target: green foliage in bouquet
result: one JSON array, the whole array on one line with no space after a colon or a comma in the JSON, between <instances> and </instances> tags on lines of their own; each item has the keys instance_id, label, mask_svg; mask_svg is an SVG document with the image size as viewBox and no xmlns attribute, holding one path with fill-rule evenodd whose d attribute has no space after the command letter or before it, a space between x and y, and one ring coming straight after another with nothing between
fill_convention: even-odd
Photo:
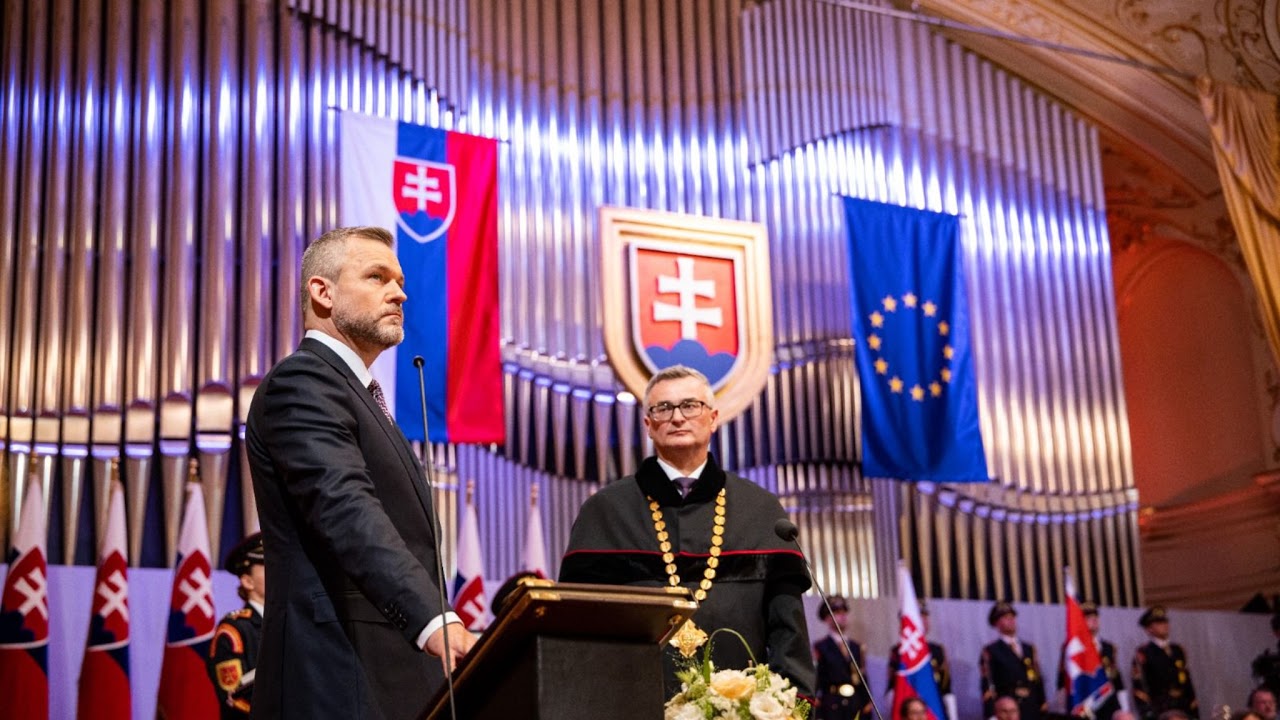
<instances>
[{"instance_id":1,"label":"green foliage in bouquet","mask_svg":"<svg viewBox=\"0 0 1280 720\"><path fill-rule=\"evenodd\" d=\"M744 638L732 629L722 628L713 632L704 646L700 660L694 655L684 657L683 667L675 673L684 686L682 690L665 704L664 720L807 720L811 710L809 703L797 696L797 691L788 680L773 672L765 665L758 665ZM745 670L716 670L710 658L715 636L726 631L737 637L747 649L752 664Z\"/></svg>"}]
</instances>

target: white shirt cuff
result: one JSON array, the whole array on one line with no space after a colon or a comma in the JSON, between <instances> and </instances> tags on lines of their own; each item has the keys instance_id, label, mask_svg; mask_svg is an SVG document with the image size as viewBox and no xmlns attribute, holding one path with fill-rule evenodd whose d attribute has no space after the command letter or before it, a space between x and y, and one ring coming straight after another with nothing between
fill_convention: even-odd
<instances>
[{"instance_id":1,"label":"white shirt cuff","mask_svg":"<svg viewBox=\"0 0 1280 720\"><path fill-rule=\"evenodd\" d=\"M461 618L455 613L451 611L438 616L429 622L417 637L417 643L418 647L425 651L428 638L447 623L456 623L461 624Z\"/></svg>"}]
</instances>

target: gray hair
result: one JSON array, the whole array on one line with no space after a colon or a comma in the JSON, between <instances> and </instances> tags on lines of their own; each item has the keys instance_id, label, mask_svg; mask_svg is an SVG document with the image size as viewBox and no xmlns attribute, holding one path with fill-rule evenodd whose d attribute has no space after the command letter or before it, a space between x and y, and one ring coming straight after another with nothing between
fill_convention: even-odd
<instances>
[{"instance_id":1,"label":"gray hair","mask_svg":"<svg viewBox=\"0 0 1280 720\"><path fill-rule=\"evenodd\" d=\"M650 394L655 386L663 382L687 378L695 378L705 386L708 399L714 400L714 394L711 389L711 385L707 377L698 370L682 365L675 365L663 369L652 376L648 382L644 392L643 400L646 404Z\"/></svg>"},{"instance_id":2,"label":"gray hair","mask_svg":"<svg viewBox=\"0 0 1280 720\"><path fill-rule=\"evenodd\" d=\"M305 317L310 309L309 279L318 276L332 281L336 281L343 265L347 241L354 237L369 239L379 242L389 247L394 247L394 236L386 229L374 226L336 228L325 233L310 244L304 251L302 260L300 298L302 311Z\"/></svg>"}]
</instances>

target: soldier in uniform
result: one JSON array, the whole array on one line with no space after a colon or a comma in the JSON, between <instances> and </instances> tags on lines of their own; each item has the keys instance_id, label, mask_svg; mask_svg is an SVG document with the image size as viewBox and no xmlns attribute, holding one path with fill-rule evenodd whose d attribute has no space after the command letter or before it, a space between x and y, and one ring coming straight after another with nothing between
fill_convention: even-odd
<instances>
[{"instance_id":1,"label":"soldier in uniform","mask_svg":"<svg viewBox=\"0 0 1280 720\"><path fill-rule=\"evenodd\" d=\"M1009 602L1000 601L993 606L989 614L989 625L996 629L1000 638L983 648L980 660L981 687L985 718L994 716L996 700L1003 696L1011 697L1019 705L1019 716L1024 720L1039 720L1047 710L1047 702L1042 675L1035 646L1017 637L1017 613Z\"/></svg>"},{"instance_id":2,"label":"soldier in uniform","mask_svg":"<svg viewBox=\"0 0 1280 720\"><path fill-rule=\"evenodd\" d=\"M1094 717L1098 720L1112 720L1115 713L1121 709L1120 695L1125 686L1116 659L1116 648L1113 644L1100 638L1099 634L1100 624L1097 604L1090 602L1083 602L1080 606L1109 681L1114 692L1103 705L1097 709ZM1068 702L1070 697L1069 686L1071 681L1066 672L1065 653L1066 647L1064 643L1059 664L1058 689L1067 693Z\"/></svg>"},{"instance_id":3,"label":"soldier in uniform","mask_svg":"<svg viewBox=\"0 0 1280 720\"><path fill-rule=\"evenodd\" d=\"M852 639L848 639L849 650L852 654L852 662L839 636L846 631L848 616L848 605L843 597L833 596L828 598L829 612L826 603L818 609L819 618L829 627L830 635L814 644L816 675L817 704L814 717L818 720L851 720L856 717L869 718L872 714L871 696L862 679L860 671L865 656L859 643Z\"/></svg>"},{"instance_id":4,"label":"soldier in uniform","mask_svg":"<svg viewBox=\"0 0 1280 720\"><path fill-rule=\"evenodd\" d=\"M252 701L253 681L262 627L265 584L263 544L261 533L256 533L246 538L228 553L225 564L226 570L238 576L240 585L237 591L246 604L244 608L230 613L223 618L217 627L211 644L208 666L220 704L222 719L227 720L248 718Z\"/></svg>"},{"instance_id":5,"label":"soldier in uniform","mask_svg":"<svg viewBox=\"0 0 1280 720\"><path fill-rule=\"evenodd\" d=\"M946 655L945 647L932 641L927 641L930 654L934 680L941 699L952 695L950 670ZM899 644L895 644L890 650L888 665L888 678L886 695L890 694L895 691L899 659ZM930 630L930 611L926 603L922 600L919 605L919 610L922 618L924 634L927 640Z\"/></svg>"},{"instance_id":6,"label":"soldier in uniform","mask_svg":"<svg viewBox=\"0 0 1280 720\"><path fill-rule=\"evenodd\" d=\"M1139 622L1152 640L1136 650L1132 666L1133 695L1138 715L1145 720L1153 720L1169 709L1182 711L1190 718L1198 718L1198 704L1185 653L1181 645L1169 642L1169 621L1166 609L1162 606L1152 606L1140 618Z\"/></svg>"}]
</instances>

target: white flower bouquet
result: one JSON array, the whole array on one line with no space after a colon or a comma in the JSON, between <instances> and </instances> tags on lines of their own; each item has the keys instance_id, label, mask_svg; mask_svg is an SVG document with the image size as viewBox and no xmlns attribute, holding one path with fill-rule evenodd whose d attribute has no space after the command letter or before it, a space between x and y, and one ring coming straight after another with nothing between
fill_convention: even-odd
<instances>
[{"instance_id":1,"label":"white flower bouquet","mask_svg":"<svg viewBox=\"0 0 1280 720\"><path fill-rule=\"evenodd\" d=\"M682 650L688 662L676 674L682 683L682 691L666 702L663 720L807 720L811 706L803 699L797 697L797 691L788 680L771 671L767 666L755 664L753 655L751 665L745 670L716 670L710 658L712 643L707 641L700 662ZM713 632L711 638L723 631L737 636L746 646L745 640L736 631L721 629Z\"/></svg>"}]
</instances>

